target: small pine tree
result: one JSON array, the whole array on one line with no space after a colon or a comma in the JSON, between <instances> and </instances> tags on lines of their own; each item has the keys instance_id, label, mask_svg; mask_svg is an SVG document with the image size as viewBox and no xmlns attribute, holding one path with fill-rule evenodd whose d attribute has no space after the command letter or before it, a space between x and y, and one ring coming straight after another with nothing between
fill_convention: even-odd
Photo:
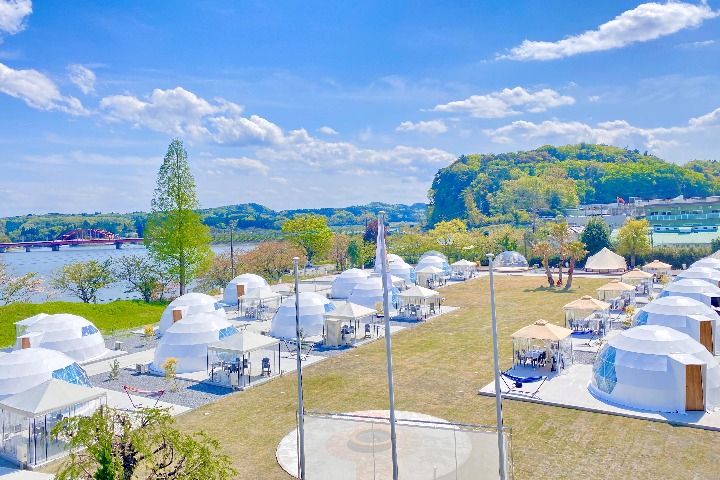
<instances>
[{"instance_id":1,"label":"small pine tree","mask_svg":"<svg viewBox=\"0 0 720 480\"><path fill-rule=\"evenodd\" d=\"M176 392L178 390L177 373L177 365L178 361L175 357L170 357L162 364L162 368L164 372L166 382L168 383L172 392Z\"/></svg>"},{"instance_id":2,"label":"small pine tree","mask_svg":"<svg viewBox=\"0 0 720 480\"><path fill-rule=\"evenodd\" d=\"M116 358L110 363L110 367L109 376L110 380L118 380L120 373L120 363L118 359Z\"/></svg>"}]
</instances>

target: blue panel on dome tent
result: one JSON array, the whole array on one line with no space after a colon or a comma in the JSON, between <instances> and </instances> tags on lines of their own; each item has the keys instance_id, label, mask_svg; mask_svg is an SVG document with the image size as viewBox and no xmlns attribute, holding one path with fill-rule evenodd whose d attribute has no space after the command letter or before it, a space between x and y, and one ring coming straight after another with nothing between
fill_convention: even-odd
<instances>
[{"instance_id":1,"label":"blue panel on dome tent","mask_svg":"<svg viewBox=\"0 0 720 480\"><path fill-rule=\"evenodd\" d=\"M332 302L328 302L328 303L324 305L324 309L325 313L335 310L335 306Z\"/></svg>"},{"instance_id":2,"label":"blue panel on dome tent","mask_svg":"<svg viewBox=\"0 0 720 480\"><path fill-rule=\"evenodd\" d=\"M235 334L239 332L237 330L235 326L231 326L224 328L219 331L219 340L223 340L225 338Z\"/></svg>"},{"instance_id":3,"label":"blue panel on dome tent","mask_svg":"<svg viewBox=\"0 0 720 480\"><path fill-rule=\"evenodd\" d=\"M416 269L411 267L410 272L410 279L411 283L416 283L417 281L417 275L415 270Z\"/></svg>"},{"instance_id":4,"label":"blue panel on dome tent","mask_svg":"<svg viewBox=\"0 0 720 480\"><path fill-rule=\"evenodd\" d=\"M450 267L447 262L443 262L442 267L443 270L445 275L450 276L452 275L452 271Z\"/></svg>"},{"instance_id":5,"label":"blue panel on dome tent","mask_svg":"<svg viewBox=\"0 0 720 480\"><path fill-rule=\"evenodd\" d=\"M64 381L70 383L83 386L92 387L92 385L87 376L86 372L79 366L75 363L74 363L65 367L52 372L52 378Z\"/></svg>"},{"instance_id":6,"label":"blue panel on dome tent","mask_svg":"<svg viewBox=\"0 0 720 480\"><path fill-rule=\"evenodd\" d=\"M636 325L638 326L645 325L647 324L649 313L643 310L640 310L636 317Z\"/></svg>"},{"instance_id":7,"label":"blue panel on dome tent","mask_svg":"<svg viewBox=\"0 0 720 480\"><path fill-rule=\"evenodd\" d=\"M98 333L99 331L95 326L91 325L88 325L81 328L81 333L83 337L91 335L95 333Z\"/></svg>"},{"instance_id":8,"label":"blue panel on dome tent","mask_svg":"<svg viewBox=\"0 0 720 480\"><path fill-rule=\"evenodd\" d=\"M599 351L593 366L592 384L599 390L608 394L612 393L617 381L615 366L615 360L617 349L607 344Z\"/></svg>"},{"instance_id":9,"label":"blue panel on dome tent","mask_svg":"<svg viewBox=\"0 0 720 480\"><path fill-rule=\"evenodd\" d=\"M215 310L219 310L223 309L223 303L221 302L215 302L214 304L214 308Z\"/></svg>"},{"instance_id":10,"label":"blue panel on dome tent","mask_svg":"<svg viewBox=\"0 0 720 480\"><path fill-rule=\"evenodd\" d=\"M399 290L395 287L394 286L391 290L391 302L393 305L397 305L398 300L397 299L397 295L399 294Z\"/></svg>"},{"instance_id":11,"label":"blue panel on dome tent","mask_svg":"<svg viewBox=\"0 0 720 480\"><path fill-rule=\"evenodd\" d=\"M670 293L667 291L662 291L658 296L657 298L662 298L670 296Z\"/></svg>"}]
</instances>

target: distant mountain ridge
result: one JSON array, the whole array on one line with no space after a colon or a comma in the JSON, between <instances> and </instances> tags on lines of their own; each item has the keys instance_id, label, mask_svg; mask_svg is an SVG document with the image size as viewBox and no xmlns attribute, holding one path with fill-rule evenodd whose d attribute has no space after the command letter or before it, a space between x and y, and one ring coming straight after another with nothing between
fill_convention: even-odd
<instances>
[{"instance_id":1,"label":"distant mountain ridge","mask_svg":"<svg viewBox=\"0 0 720 480\"><path fill-rule=\"evenodd\" d=\"M435 177L428 195L431 201L428 224L432 225L442 220L460 218L473 223L472 218L489 217L498 213L493 211L493 195L503 187L503 183L526 176L538 176L549 168L561 167L570 179L575 181L578 200L583 204L615 202L617 198L639 197L644 199L671 198L681 195L688 197L703 197L720 193L720 166L716 161L694 160L682 166L667 162L651 154L605 145L581 143L559 147L547 145L534 150L494 154L463 155L450 165L439 170Z\"/></svg>"}]
</instances>

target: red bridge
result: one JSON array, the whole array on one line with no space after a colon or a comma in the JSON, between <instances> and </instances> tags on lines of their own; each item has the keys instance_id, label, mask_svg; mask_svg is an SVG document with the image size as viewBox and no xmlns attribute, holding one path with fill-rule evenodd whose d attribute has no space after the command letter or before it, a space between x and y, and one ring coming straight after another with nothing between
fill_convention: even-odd
<instances>
[{"instance_id":1,"label":"red bridge","mask_svg":"<svg viewBox=\"0 0 720 480\"><path fill-rule=\"evenodd\" d=\"M24 248L28 252L33 248L42 247L51 248L52 251L59 251L61 246L93 245L97 244L101 245L114 244L118 250L125 244L137 244L143 242L143 238L121 238L110 232L98 229L78 229L62 234L57 240L0 243L0 253L4 253L10 248Z\"/></svg>"}]
</instances>

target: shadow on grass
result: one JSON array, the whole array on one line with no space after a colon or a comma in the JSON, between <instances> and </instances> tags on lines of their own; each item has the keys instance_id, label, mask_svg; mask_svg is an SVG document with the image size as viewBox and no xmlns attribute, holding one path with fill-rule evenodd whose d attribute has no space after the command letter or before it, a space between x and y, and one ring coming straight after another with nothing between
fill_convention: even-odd
<instances>
[{"instance_id":1,"label":"shadow on grass","mask_svg":"<svg viewBox=\"0 0 720 480\"><path fill-rule=\"evenodd\" d=\"M233 393L235 391L231 388L223 387L215 385L212 385L200 382L189 386L185 389L221 396L226 395Z\"/></svg>"},{"instance_id":2,"label":"shadow on grass","mask_svg":"<svg viewBox=\"0 0 720 480\"><path fill-rule=\"evenodd\" d=\"M575 288L567 289L564 286L558 287L541 286L534 289L527 288L522 291L527 292L538 292L559 293L573 293L577 290Z\"/></svg>"}]
</instances>

